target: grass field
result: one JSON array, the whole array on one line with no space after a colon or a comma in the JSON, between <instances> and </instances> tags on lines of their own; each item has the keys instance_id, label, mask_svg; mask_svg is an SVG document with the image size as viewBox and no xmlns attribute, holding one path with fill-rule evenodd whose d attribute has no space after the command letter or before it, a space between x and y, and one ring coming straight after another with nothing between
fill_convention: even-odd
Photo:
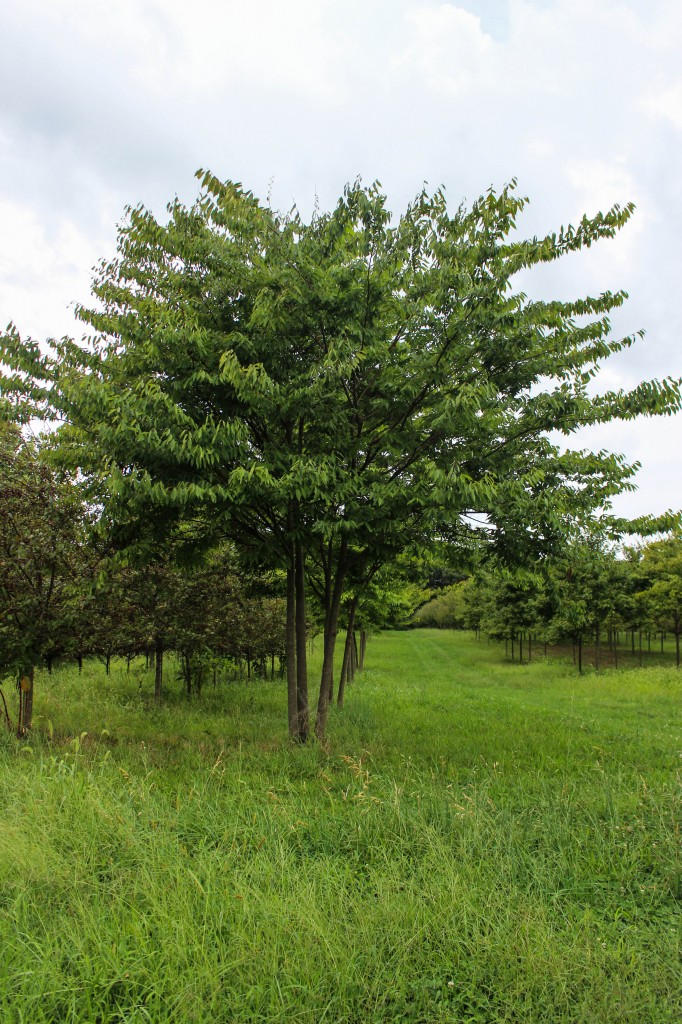
<instances>
[{"instance_id":1,"label":"grass field","mask_svg":"<svg viewBox=\"0 0 682 1024\"><path fill-rule=\"evenodd\" d=\"M400 1022L672 1024L682 1019L681 916L682 677L673 669L645 669L578 677L570 664L536 662L521 666L503 662L499 649L461 633L418 631L372 638L365 670L348 693L346 709L331 716L328 747L291 748L286 739L284 683L223 684L189 704L173 682L164 708L153 708L150 677L121 665L108 679L97 664L37 678L36 727L28 742L0 738L0 1018L1 1022L354 1022Z\"/></svg>"}]
</instances>

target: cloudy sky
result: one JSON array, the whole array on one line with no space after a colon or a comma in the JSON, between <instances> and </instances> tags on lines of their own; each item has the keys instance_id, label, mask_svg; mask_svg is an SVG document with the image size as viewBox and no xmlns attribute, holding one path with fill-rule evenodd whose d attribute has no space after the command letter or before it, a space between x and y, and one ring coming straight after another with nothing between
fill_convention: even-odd
<instances>
[{"instance_id":1,"label":"cloudy sky","mask_svg":"<svg viewBox=\"0 0 682 1024\"><path fill-rule=\"evenodd\" d=\"M132 0L7 0L0 16L3 50L0 74L0 320L38 338L79 333L70 306L87 298L93 264L114 252L116 228L126 204L142 202L160 213L175 194L188 201L197 193L193 174L200 166L242 183L280 208L331 206L349 179L380 180L396 212L422 187L444 185L453 207L515 177L531 204L520 226L528 235L550 230L617 202L635 201L638 213L618 239L535 273L523 286L533 295L562 298L624 287L631 299L613 322L622 335L644 327L648 335L636 348L610 361L602 375L603 386L630 386L643 377L682 376L679 245L682 226L682 4L677 0L481 0L441 3L423 0ZM582 445L618 450L642 462L637 495L618 498L618 511L631 515L682 508L682 418L603 427L583 435Z\"/></svg>"}]
</instances>

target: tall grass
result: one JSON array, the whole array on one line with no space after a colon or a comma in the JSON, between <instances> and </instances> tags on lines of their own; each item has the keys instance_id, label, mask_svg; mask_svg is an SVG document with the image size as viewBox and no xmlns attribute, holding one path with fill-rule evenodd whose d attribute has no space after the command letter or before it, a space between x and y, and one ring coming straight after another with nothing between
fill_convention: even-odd
<instances>
[{"instance_id":1,"label":"tall grass","mask_svg":"<svg viewBox=\"0 0 682 1024\"><path fill-rule=\"evenodd\" d=\"M28 743L4 736L0 745L0 1020L16 1022L265 1022L591 1022L671 1022L682 1019L680 801L682 735L680 678L674 670L645 670L578 677L570 664L501 664L498 650L463 634L423 631L375 637L368 650L368 667L349 691L346 708L332 717L329 746L291 747L286 737L284 683L223 684L190 703L176 692L160 710L152 706L150 678L121 666L107 679L97 665L38 679L36 704L41 717Z\"/></svg>"}]
</instances>

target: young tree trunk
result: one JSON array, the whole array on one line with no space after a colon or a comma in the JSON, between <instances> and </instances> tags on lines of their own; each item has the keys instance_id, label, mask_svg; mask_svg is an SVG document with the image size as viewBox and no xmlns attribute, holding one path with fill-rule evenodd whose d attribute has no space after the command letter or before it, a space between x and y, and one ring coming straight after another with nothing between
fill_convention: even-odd
<instances>
[{"instance_id":1,"label":"young tree trunk","mask_svg":"<svg viewBox=\"0 0 682 1024\"><path fill-rule=\"evenodd\" d=\"M287 693L288 726L289 736L293 739L298 739L299 734L297 693L296 658L296 594L294 549L292 545L290 561L287 568L286 625L286 637L285 641L286 655Z\"/></svg>"},{"instance_id":2,"label":"young tree trunk","mask_svg":"<svg viewBox=\"0 0 682 1024\"><path fill-rule=\"evenodd\" d=\"M83 663L83 658L81 653L79 653L77 657L78 669L80 675L82 673Z\"/></svg>"},{"instance_id":3,"label":"young tree trunk","mask_svg":"<svg viewBox=\"0 0 682 1024\"><path fill-rule=\"evenodd\" d=\"M318 740L324 740L329 708L330 676L333 672L334 653L338 628L338 620L347 566L346 562L348 542L346 536L341 540L333 586L325 614L323 660L315 730Z\"/></svg>"},{"instance_id":4,"label":"young tree trunk","mask_svg":"<svg viewBox=\"0 0 682 1024\"><path fill-rule=\"evenodd\" d=\"M513 629L511 635L511 661L514 662L515 658L515 635Z\"/></svg>"},{"instance_id":5,"label":"young tree trunk","mask_svg":"<svg viewBox=\"0 0 682 1024\"><path fill-rule=\"evenodd\" d=\"M309 735L309 717L308 694L307 665L307 630L306 607L305 568L305 559L301 544L297 541L295 545L296 622L296 657L298 740L303 743L307 742Z\"/></svg>"},{"instance_id":6,"label":"young tree trunk","mask_svg":"<svg viewBox=\"0 0 682 1024\"><path fill-rule=\"evenodd\" d=\"M595 630L595 668L598 673L600 669L600 629L598 624Z\"/></svg>"},{"instance_id":7,"label":"young tree trunk","mask_svg":"<svg viewBox=\"0 0 682 1024\"><path fill-rule=\"evenodd\" d=\"M523 662L523 657L524 635L522 630L519 635L519 663L522 664Z\"/></svg>"},{"instance_id":8,"label":"young tree trunk","mask_svg":"<svg viewBox=\"0 0 682 1024\"><path fill-rule=\"evenodd\" d=\"M354 633L354 622L357 603L357 598L354 598L351 602L349 609L348 625L347 629L341 673L338 690L337 703L339 707L343 706L346 682L349 676L352 653L352 640Z\"/></svg>"},{"instance_id":9,"label":"young tree trunk","mask_svg":"<svg viewBox=\"0 0 682 1024\"><path fill-rule=\"evenodd\" d=\"M582 635L579 636L578 643L578 670L580 675L582 675Z\"/></svg>"},{"instance_id":10,"label":"young tree trunk","mask_svg":"<svg viewBox=\"0 0 682 1024\"><path fill-rule=\"evenodd\" d=\"M160 702L162 697L163 675L163 662L164 648L162 636L156 636L154 655L155 661L155 683L154 694L156 702Z\"/></svg>"},{"instance_id":11,"label":"young tree trunk","mask_svg":"<svg viewBox=\"0 0 682 1024\"><path fill-rule=\"evenodd\" d=\"M530 662L532 657L532 635L529 631L528 638L528 662Z\"/></svg>"},{"instance_id":12,"label":"young tree trunk","mask_svg":"<svg viewBox=\"0 0 682 1024\"><path fill-rule=\"evenodd\" d=\"M107 653L105 664L105 673L108 677L110 674L111 654Z\"/></svg>"},{"instance_id":13,"label":"young tree trunk","mask_svg":"<svg viewBox=\"0 0 682 1024\"><path fill-rule=\"evenodd\" d=\"M639 667L641 668L643 664L642 655L642 632L640 629L639 634Z\"/></svg>"},{"instance_id":14,"label":"young tree trunk","mask_svg":"<svg viewBox=\"0 0 682 1024\"><path fill-rule=\"evenodd\" d=\"M34 685L34 664L32 663L25 668L20 678L19 687L19 710L17 731L17 735L20 737L30 730L32 725L32 716Z\"/></svg>"},{"instance_id":15,"label":"young tree trunk","mask_svg":"<svg viewBox=\"0 0 682 1024\"><path fill-rule=\"evenodd\" d=\"M367 634L365 629L361 627L360 638L360 650L359 663L358 667L360 671L364 671L364 665L366 649Z\"/></svg>"}]
</instances>

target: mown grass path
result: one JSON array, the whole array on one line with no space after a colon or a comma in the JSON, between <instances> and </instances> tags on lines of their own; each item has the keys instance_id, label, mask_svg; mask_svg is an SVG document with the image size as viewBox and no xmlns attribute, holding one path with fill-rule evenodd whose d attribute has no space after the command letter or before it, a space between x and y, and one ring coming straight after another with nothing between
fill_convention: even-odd
<instances>
[{"instance_id":1,"label":"mown grass path","mask_svg":"<svg viewBox=\"0 0 682 1024\"><path fill-rule=\"evenodd\" d=\"M346 708L331 719L329 749L290 747L286 739L283 683L223 684L191 705L172 692L165 708L155 709L149 699L151 679L120 667L109 680L93 665L79 678L69 670L37 681L37 732L26 745L5 736L0 745L0 1021L243 1022L545 1022L674 1022L682 1019L681 929L682 871L681 853L682 683L675 670L640 670L578 677L570 664L505 664L498 648L457 633L421 631L375 637L368 648L368 668L349 691Z\"/></svg>"}]
</instances>

